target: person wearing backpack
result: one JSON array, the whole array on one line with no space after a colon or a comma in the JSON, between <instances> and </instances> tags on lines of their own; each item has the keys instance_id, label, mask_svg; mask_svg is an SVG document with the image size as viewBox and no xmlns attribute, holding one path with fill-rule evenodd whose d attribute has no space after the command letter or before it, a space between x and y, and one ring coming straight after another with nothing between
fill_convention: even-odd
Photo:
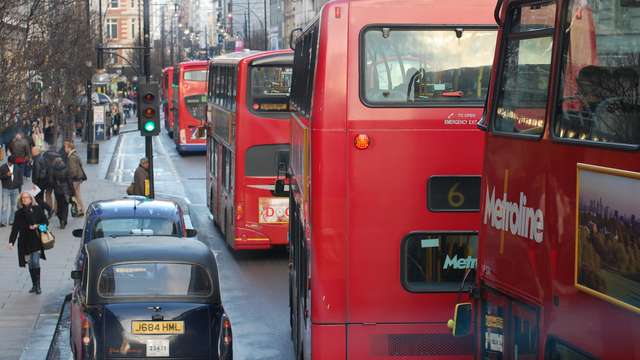
<instances>
[{"instance_id":1,"label":"person wearing backpack","mask_svg":"<svg viewBox=\"0 0 640 360\"><path fill-rule=\"evenodd\" d=\"M47 178L46 181L47 185L48 185L44 191L45 195L45 201L49 204L52 209L52 212L57 214L57 205L54 200L54 196L53 167L53 161L57 158L62 158L60 152L53 150L49 150L40 155L44 158L44 162L46 167Z\"/></svg>"},{"instance_id":2,"label":"person wearing backpack","mask_svg":"<svg viewBox=\"0 0 640 360\"><path fill-rule=\"evenodd\" d=\"M47 213L49 219L53 213L51 206L45 201L45 191L49 190L51 186L49 182L48 167L45 159L41 152L38 146L32 148L32 182L41 189L35 196L35 200Z\"/></svg>"},{"instance_id":3,"label":"person wearing backpack","mask_svg":"<svg viewBox=\"0 0 640 360\"><path fill-rule=\"evenodd\" d=\"M51 167L50 166L52 183L56 202L56 215L58 216L60 223L60 228L63 229L66 227L67 223L69 208L69 200L73 192L73 190L68 168L62 157L57 157L52 160Z\"/></svg>"}]
</instances>

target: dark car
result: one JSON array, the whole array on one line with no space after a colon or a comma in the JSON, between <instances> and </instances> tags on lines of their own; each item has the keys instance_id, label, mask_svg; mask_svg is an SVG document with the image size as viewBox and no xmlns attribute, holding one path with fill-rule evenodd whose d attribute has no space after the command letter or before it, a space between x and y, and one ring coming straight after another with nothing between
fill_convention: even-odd
<instances>
[{"instance_id":1,"label":"dark car","mask_svg":"<svg viewBox=\"0 0 640 360\"><path fill-rule=\"evenodd\" d=\"M215 256L206 245L197 240L154 236L150 237L129 237L97 239L86 245L87 260L82 269L73 271L71 277L76 281L71 300L71 345L76 359L143 358L160 357L175 359L232 359L232 336L231 325L222 304Z\"/></svg>"},{"instance_id":2,"label":"dark car","mask_svg":"<svg viewBox=\"0 0 640 360\"><path fill-rule=\"evenodd\" d=\"M76 260L76 269L80 269L84 257L83 250L84 245L97 238L108 237L133 236L148 236L153 235L183 237L196 237L196 230L191 228L190 221L186 220L181 208L176 202L165 200L151 200L141 196L129 196L119 199L96 201L90 204L86 212L84 229L73 229L73 235L83 239Z\"/></svg>"}]
</instances>

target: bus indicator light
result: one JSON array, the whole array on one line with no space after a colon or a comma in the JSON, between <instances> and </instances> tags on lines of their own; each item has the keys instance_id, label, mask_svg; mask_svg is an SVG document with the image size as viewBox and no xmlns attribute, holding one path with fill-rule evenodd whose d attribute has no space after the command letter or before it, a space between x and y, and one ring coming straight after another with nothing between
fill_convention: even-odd
<instances>
[{"instance_id":1,"label":"bus indicator light","mask_svg":"<svg viewBox=\"0 0 640 360\"><path fill-rule=\"evenodd\" d=\"M355 137L354 142L355 147L360 150L364 150L368 148L370 145L370 139L368 135L364 134L360 134Z\"/></svg>"}]
</instances>

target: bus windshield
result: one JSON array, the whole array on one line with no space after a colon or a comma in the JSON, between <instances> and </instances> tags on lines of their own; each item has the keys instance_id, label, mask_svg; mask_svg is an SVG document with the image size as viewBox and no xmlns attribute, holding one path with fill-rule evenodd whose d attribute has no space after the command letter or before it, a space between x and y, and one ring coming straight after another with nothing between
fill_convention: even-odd
<instances>
[{"instance_id":1,"label":"bus windshield","mask_svg":"<svg viewBox=\"0 0 640 360\"><path fill-rule=\"evenodd\" d=\"M496 38L496 31L492 30L458 28L449 29L370 27L363 35L363 76L361 94L364 102L370 105L425 106L453 103L464 103L481 104L484 100L487 91Z\"/></svg>"},{"instance_id":2,"label":"bus windshield","mask_svg":"<svg viewBox=\"0 0 640 360\"><path fill-rule=\"evenodd\" d=\"M186 71L184 74L184 80L189 81L206 82L208 78L207 77L207 70L193 70L191 71Z\"/></svg>"},{"instance_id":3,"label":"bus windshield","mask_svg":"<svg viewBox=\"0 0 640 360\"><path fill-rule=\"evenodd\" d=\"M256 66L251 68L251 107L254 111L265 112L285 112L289 110L289 101L292 73L292 68L289 66Z\"/></svg>"}]
</instances>

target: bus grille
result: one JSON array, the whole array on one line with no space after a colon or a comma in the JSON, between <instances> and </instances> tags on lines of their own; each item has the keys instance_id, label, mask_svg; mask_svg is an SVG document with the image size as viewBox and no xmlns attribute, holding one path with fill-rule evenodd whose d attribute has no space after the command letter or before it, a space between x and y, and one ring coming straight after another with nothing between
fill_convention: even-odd
<instances>
[{"instance_id":1,"label":"bus grille","mask_svg":"<svg viewBox=\"0 0 640 360\"><path fill-rule=\"evenodd\" d=\"M371 344L374 355L399 356L434 356L457 355L470 355L473 351L473 336L459 337L454 337L450 334L390 334L373 336ZM386 336L386 341L379 339Z\"/></svg>"}]
</instances>

